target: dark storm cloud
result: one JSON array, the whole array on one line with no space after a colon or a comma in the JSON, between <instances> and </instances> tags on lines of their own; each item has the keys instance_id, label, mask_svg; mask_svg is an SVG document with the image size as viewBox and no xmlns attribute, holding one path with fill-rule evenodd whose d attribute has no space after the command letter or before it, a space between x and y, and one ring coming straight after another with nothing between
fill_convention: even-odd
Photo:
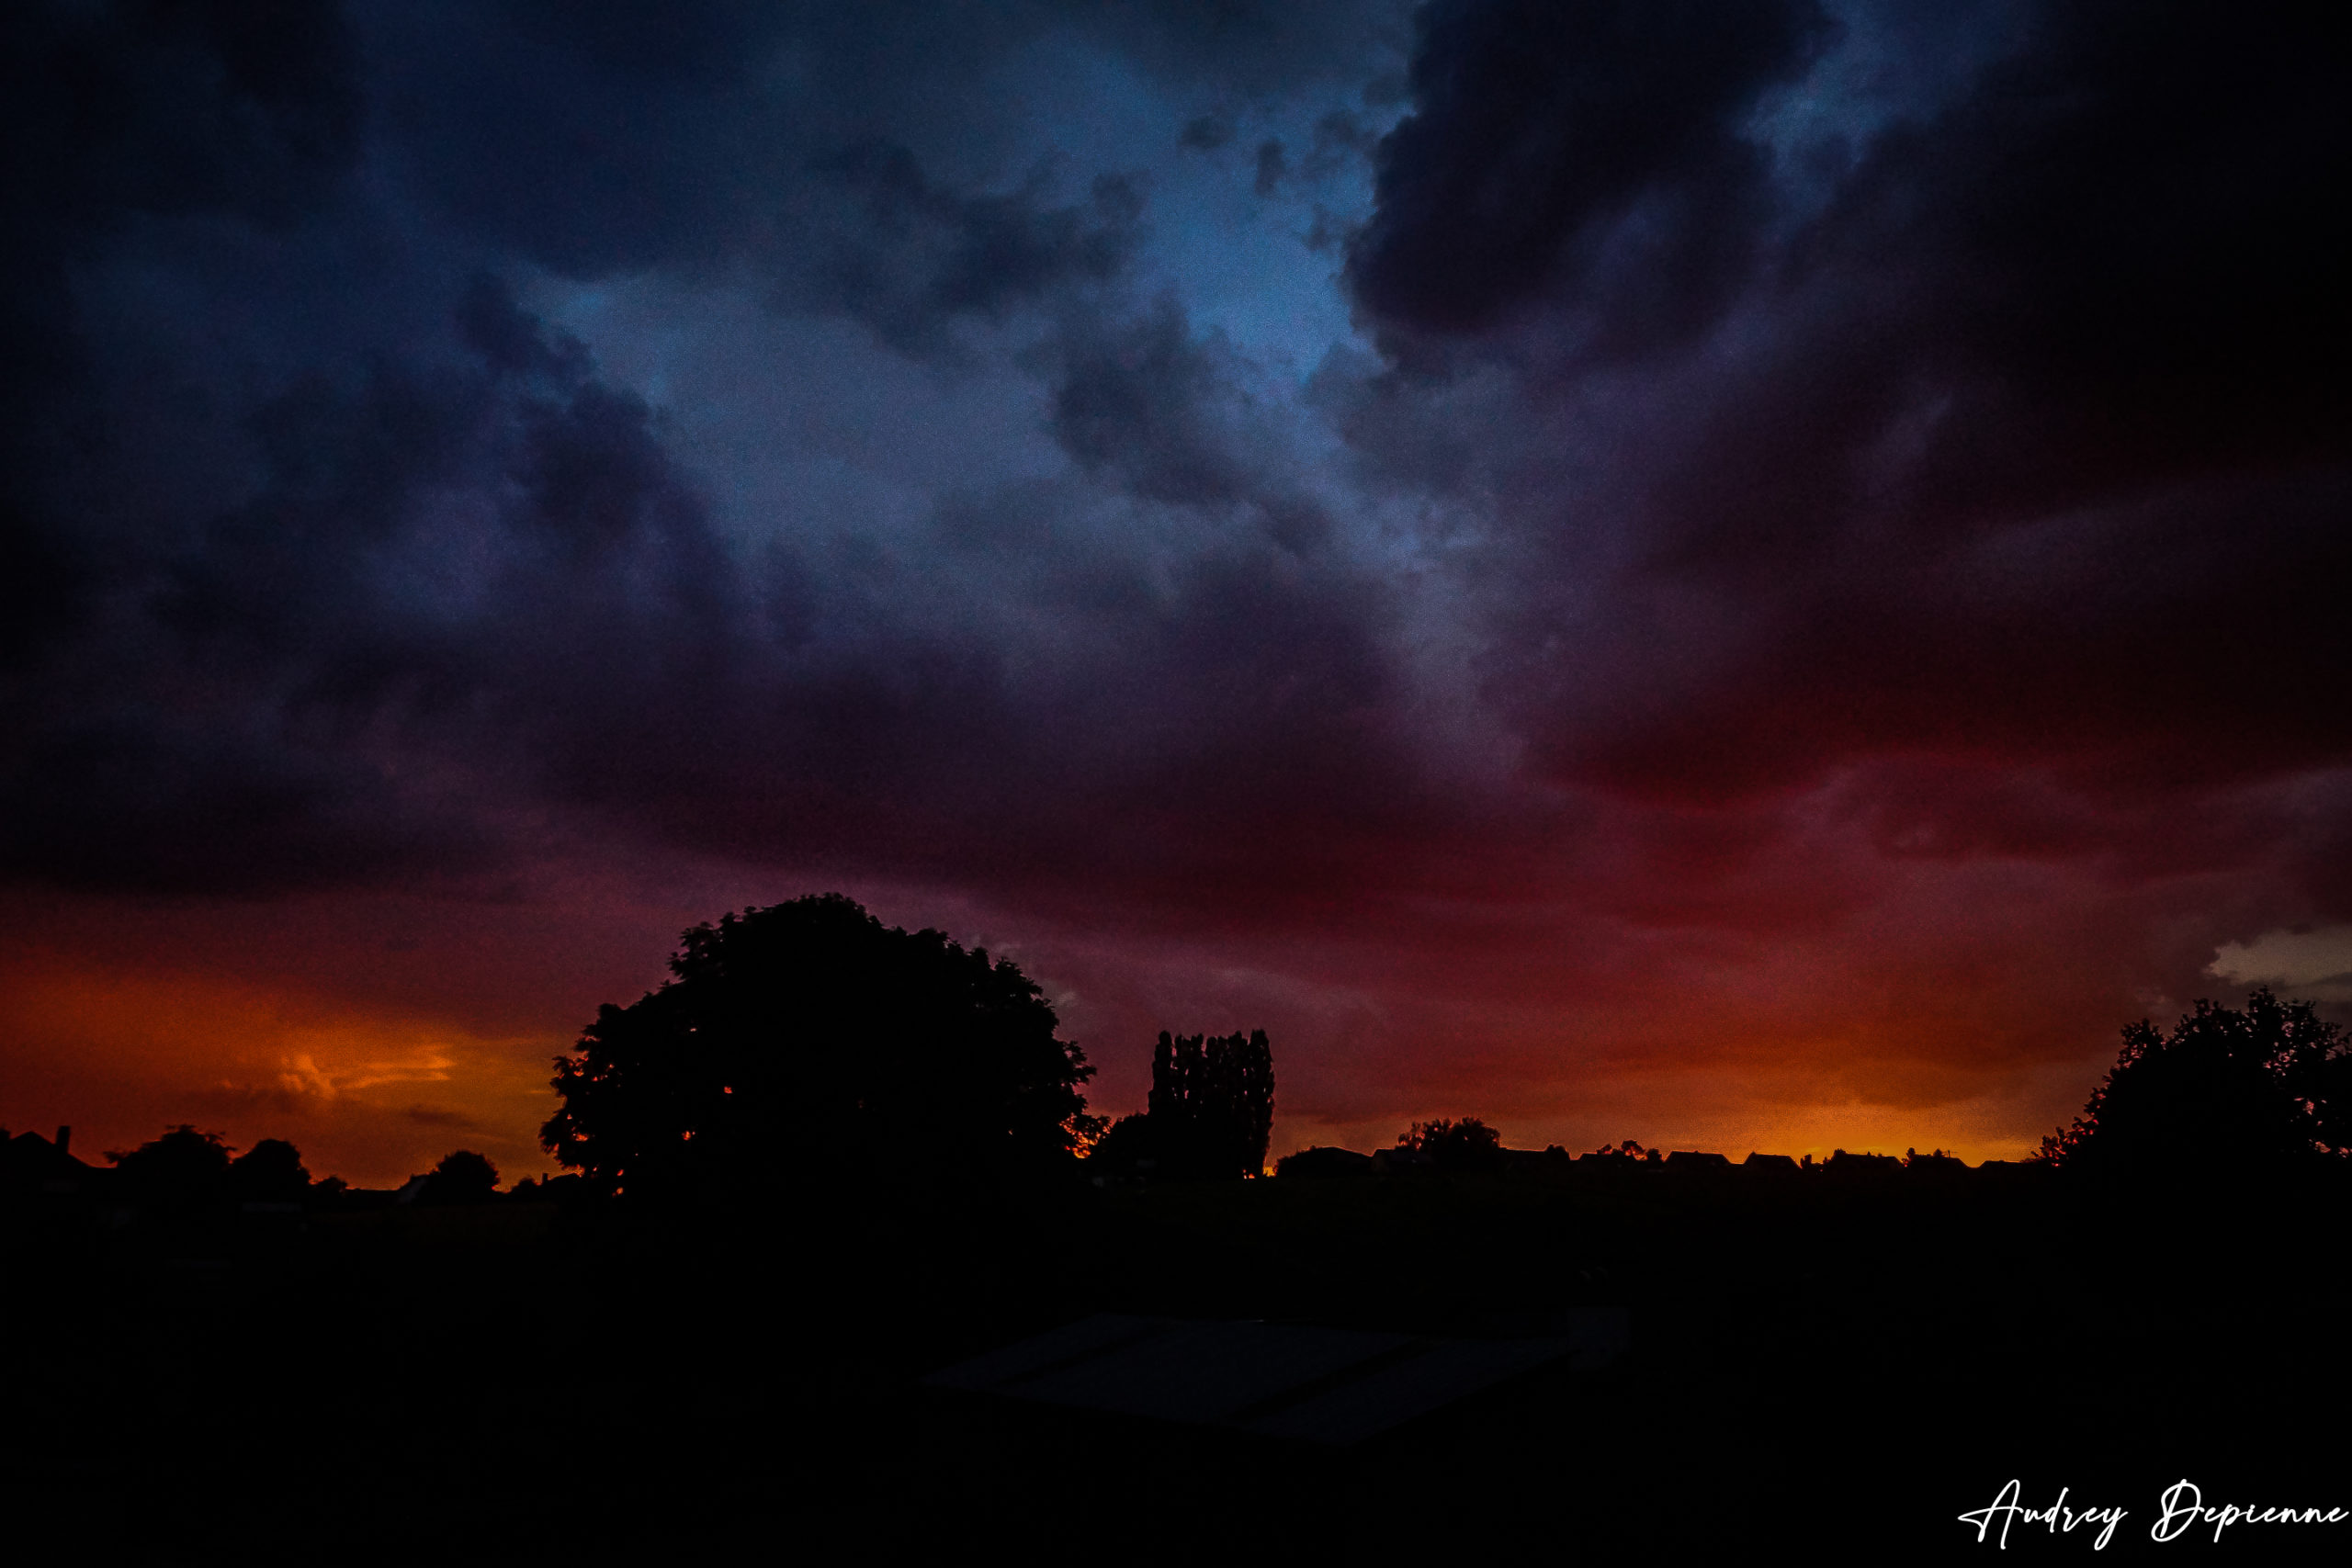
<instances>
[{"instance_id":1,"label":"dark storm cloud","mask_svg":"<svg viewBox=\"0 0 2352 1568\"><path fill-rule=\"evenodd\" d=\"M671 840L744 853L781 845L846 870L876 868L1101 900L1145 889L1182 901L1243 880L1293 897L1376 863L1376 845L1410 837L1449 809L1419 779L1412 738L1395 719L1402 683L1393 651L1397 607L1387 586L1322 552L1331 522L1281 464L1282 440L1238 382L1244 367L1228 344L1195 332L1180 307L1165 298L1128 314L1091 308L1070 310L1030 355L1051 389L1049 428L1081 471L1143 514L1156 547L1138 552L1100 516L1100 491L1060 483L947 497L934 523L939 558L850 545L806 560L803 635L754 647L714 681L727 714L653 743L609 744L627 716L573 737L592 749L565 764L571 785Z\"/></svg>"},{"instance_id":2,"label":"dark storm cloud","mask_svg":"<svg viewBox=\"0 0 2352 1568\"><path fill-rule=\"evenodd\" d=\"M1412 67L1414 109L1378 150L1378 212L1351 249L1350 275L1358 297L1384 324L1442 331L1474 330L1493 323L1529 297L1555 290L1597 293L1608 334L1638 343L1702 326L1738 276L1764 212L1765 159L1741 124L1765 89L1801 74L1833 31L1814 0L1744 0L1733 5L1657 5L1631 0L1586 0L1562 5L1453 0L1419 12Z\"/></svg>"},{"instance_id":3,"label":"dark storm cloud","mask_svg":"<svg viewBox=\"0 0 2352 1568\"><path fill-rule=\"evenodd\" d=\"M1339 569L1298 564L1325 525L1311 502L1270 480L1222 354L1168 304L1129 321L1080 310L1056 342L1072 446L1138 502L1170 508L1182 550L1160 567L1044 536L1032 551L941 568L848 537L804 550L723 543L646 404L604 381L584 348L521 310L501 284L481 276L458 295L443 351L300 382L252 412L245 434L266 480L126 589L118 640L77 649L15 707L20 738L6 778L11 870L72 885L248 892L495 870L506 818L535 802L585 810L641 838L724 854L1047 888L1117 874L1181 890L1212 874L1304 885L1303 863L1363 861L1362 845L1428 811L1386 713L1394 696L1378 588ZM1001 541L1055 502L998 497ZM1036 611L1008 623L987 605L997 589Z\"/></svg>"},{"instance_id":4,"label":"dark storm cloud","mask_svg":"<svg viewBox=\"0 0 2352 1568\"><path fill-rule=\"evenodd\" d=\"M699 502L653 436L644 404L597 381L578 344L547 338L491 280L478 279L459 313L472 362L424 367L381 362L350 386L309 380L253 412L249 434L267 479L249 501L206 522L195 539L116 589L106 637L63 646L9 705L17 741L0 773L10 868L69 883L258 889L431 874L495 850L465 798L415 781L436 750L524 733L529 714L553 703L592 714L659 671L690 693L694 664L715 646L683 630L707 626L724 649L733 596Z\"/></svg>"},{"instance_id":5,"label":"dark storm cloud","mask_svg":"<svg viewBox=\"0 0 2352 1568\"><path fill-rule=\"evenodd\" d=\"M19 738L0 784L0 869L72 886L175 893L264 892L430 877L460 863L481 863L498 849L490 833L430 804L406 800L380 768L332 744L308 744L264 713L240 722L218 710L189 716L125 705L108 713L59 719Z\"/></svg>"},{"instance_id":6,"label":"dark storm cloud","mask_svg":"<svg viewBox=\"0 0 2352 1568\"><path fill-rule=\"evenodd\" d=\"M960 315L992 319L1071 282L1102 282L1121 273L1134 246L1141 201L1115 175L1096 177L1090 198L1057 202L1041 174L1010 190L970 192L942 184L899 135L925 122L902 114L926 82L946 101L933 112L953 115L956 91L1037 29L1036 17L928 17L908 6L861 9L855 28L821 9L704 4L662 10L644 6L393 8L376 17L393 157L434 204L477 241L571 277L592 279L660 267L707 276L742 266L767 275L783 307L854 315L902 351L941 351L945 325Z\"/></svg>"},{"instance_id":7,"label":"dark storm cloud","mask_svg":"<svg viewBox=\"0 0 2352 1568\"><path fill-rule=\"evenodd\" d=\"M643 402L600 381L579 344L546 335L493 279L477 277L455 315L474 365L437 370L380 363L354 387L302 383L254 412L251 428L271 479L249 502L213 520L195 547L169 564L152 602L156 616L207 662L266 671L297 699L367 705L398 694L428 709L464 700L486 673L468 638L501 627L503 665L529 658L542 633L565 623L580 629L565 641L624 644L648 620L684 620L715 612L730 592L700 501L658 439ZM569 665L581 650L559 645L548 650Z\"/></svg>"},{"instance_id":8,"label":"dark storm cloud","mask_svg":"<svg viewBox=\"0 0 2352 1568\"><path fill-rule=\"evenodd\" d=\"M75 613L97 571L58 517L57 470L103 445L104 413L84 375L73 330L68 269L126 213L226 212L260 226L282 227L311 209L356 155L361 109L350 34L332 11L302 4L189 6L146 11L37 3L10 7L0 28L0 663L22 658Z\"/></svg>"},{"instance_id":9,"label":"dark storm cloud","mask_svg":"<svg viewBox=\"0 0 2352 1568\"><path fill-rule=\"evenodd\" d=\"M1245 514L1284 550L1305 553L1326 542L1332 525L1322 505L1283 471L1284 449L1276 414L1239 386L1243 367L1231 345L1216 336L1198 336L1173 299L1163 296L1152 307L1130 315L1075 314L1031 356L1053 373L1050 430L1082 470L1111 482L1125 494L1220 515Z\"/></svg>"},{"instance_id":10,"label":"dark storm cloud","mask_svg":"<svg viewBox=\"0 0 2352 1568\"><path fill-rule=\"evenodd\" d=\"M1213 82L1235 94L1264 96L1324 80L1351 84L1389 67L1406 44L1410 0L1222 0L1205 6L1192 0L1137 0L1108 5L1072 1L1036 8L1078 27L1149 71L1170 79Z\"/></svg>"},{"instance_id":11,"label":"dark storm cloud","mask_svg":"<svg viewBox=\"0 0 2352 1568\"><path fill-rule=\"evenodd\" d=\"M1115 832L1119 791L1194 778L1198 801L1127 858L1174 864L1334 769L1361 781L1400 776L1375 716L1385 686L1377 592L1342 574L1297 568L1327 523L1244 427L1227 365L1175 309L1136 308L1118 292L1143 231L1143 195L1115 172L956 186L933 170L993 109L987 73L1067 20L1053 7L539 6L312 6L29 8L14 14L8 398L10 641L27 673L3 694L11 739L0 766L8 870L69 885L254 892L494 868L512 823L553 802L697 848L968 874L983 859L1015 875L1080 820ZM1038 311L1059 437L1107 491L1169 511L1176 552L1150 566L1100 549L988 563L1035 612L1008 618L937 567L851 533L791 543L723 540L654 412L515 302L507 281L536 268L574 277L749 275L780 310L854 318L899 352L956 358L955 327ZM1245 96L1313 61L1337 69L1385 47L1348 7L1224 7L1213 16L1142 6L1085 9L1081 33L1172 81L1208 73Z\"/></svg>"},{"instance_id":12,"label":"dark storm cloud","mask_svg":"<svg viewBox=\"0 0 2352 1568\"><path fill-rule=\"evenodd\" d=\"M1256 155L1252 191L1261 199L1272 197L1290 170L1283 141L1277 139L1269 139L1259 146Z\"/></svg>"},{"instance_id":13,"label":"dark storm cloud","mask_svg":"<svg viewBox=\"0 0 2352 1568\"><path fill-rule=\"evenodd\" d=\"M1223 114L1210 114L1198 117L1187 122L1180 135L1180 145L1191 150L1213 152L1232 141L1236 131L1232 118Z\"/></svg>"},{"instance_id":14,"label":"dark storm cloud","mask_svg":"<svg viewBox=\"0 0 2352 1568\"><path fill-rule=\"evenodd\" d=\"M1955 21L1984 66L1881 117L1768 152L1759 89L1798 79L1835 37L1809 9L1756 7L1720 31L1680 31L1679 10L1565 7L1539 27L1514 6L1440 6L1422 14L1413 112L1383 145L1379 209L1351 256L1356 299L1375 322L1421 341L1455 333L1467 354L1438 385L1397 383L1355 406L1353 426L1390 475L1446 490L1487 486L1503 499L1491 691L1530 738L1542 770L1645 798L1714 800L1794 789L1881 756L2048 765L2080 815L2149 827L2150 806L2352 763L2340 692L2352 668L2331 608L2352 584L2346 382L2352 310L2339 281L2351 252L2340 192L2352 174L2340 31L2297 7L2059 4ZM1662 191L1711 195L1671 211L1660 284L1686 300L1662 316L1586 258ZM1962 791L1945 841L1991 843L1983 793ZM2046 812L2019 804L2018 842L2064 840ZM1652 325L1723 319L1702 350ZM1523 391L1473 394L1481 375Z\"/></svg>"},{"instance_id":15,"label":"dark storm cloud","mask_svg":"<svg viewBox=\"0 0 2352 1568\"><path fill-rule=\"evenodd\" d=\"M35 222L100 224L114 211L226 210L257 222L282 224L311 209L357 153L362 90L353 38L336 9L296 0L163 6L91 6L35 2L11 8L8 29L7 154L11 197Z\"/></svg>"},{"instance_id":16,"label":"dark storm cloud","mask_svg":"<svg viewBox=\"0 0 2352 1568\"><path fill-rule=\"evenodd\" d=\"M1329 174L1353 158L1373 156L1380 140L1352 113L1343 108L1327 112L1317 123L1311 150L1303 165L1303 171L1310 179Z\"/></svg>"},{"instance_id":17,"label":"dark storm cloud","mask_svg":"<svg viewBox=\"0 0 2352 1568\"><path fill-rule=\"evenodd\" d=\"M880 220L846 265L883 262L896 275L943 249L963 270L936 287L987 294L1006 288L983 276L989 247L1012 242L1012 293L1037 247L1072 242L1012 233L1028 217L1004 199L975 205L927 180L922 168L1009 117L990 73L1046 36L1074 35L1158 77L1255 92L1329 73L1345 76L1396 45L1393 4L1092 5L760 5L708 0L655 7L616 1L582 7L515 1L502 5L369 6L366 15L382 68L374 85L407 165L431 197L471 232L542 265L582 278L654 266L709 266L750 255L790 272L795 251L834 251L848 234L811 169L842 175ZM1204 116L1186 134L1209 137L1223 121ZM1037 219L1050 231L1074 220L1067 213ZM1084 266L1102 265L1099 236ZM964 238L931 231L969 226Z\"/></svg>"},{"instance_id":18,"label":"dark storm cloud","mask_svg":"<svg viewBox=\"0 0 2352 1568\"><path fill-rule=\"evenodd\" d=\"M536 813L729 857L1161 907L1232 923L1437 887L1510 900L1575 882L1599 919L1736 932L1826 929L1869 899L1863 852L1905 865L2001 855L2197 875L2289 833L2322 844L2341 818L2324 787L2284 807L2264 793L2345 761L2333 595L2344 581L2340 302L2326 289L2345 140L2318 92L2327 50L2189 6L2145 28L2092 6L1961 17L1982 69L1886 75L1892 107L1860 118L1821 85L1870 13L1761 3L1724 8L1432 6L1418 27L1410 116L1379 146L1348 112L1395 42L1378 8L492 7L311 9L278 65L240 66L236 39L121 9L107 69L160 85L34 196L9 389L28 605L74 603L82 620L13 625L28 675L6 692L10 865L56 881L249 888L405 878L495 859ZM658 410L515 299L549 277L604 288L741 289L786 319L847 318L876 363L1005 387L1052 471L930 490L888 520L738 518ZM1025 48L1074 37L1170 94L1159 132L1283 200L1373 151L1379 204L1349 254L1354 303L1397 359L1386 369L1334 355L1302 410L1157 271L1151 186L1117 163L1045 164L1011 131ZM1286 120L1261 120L1257 96L1315 67L1335 85ZM1324 466L1306 424L1328 414L1354 443L1351 471ZM1847 833L1810 873L1800 795ZM845 358L812 408L845 401L870 363Z\"/></svg>"},{"instance_id":19,"label":"dark storm cloud","mask_svg":"<svg viewBox=\"0 0 2352 1568\"><path fill-rule=\"evenodd\" d=\"M1053 428L1061 444L1090 471L1109 474L1137 495L1183 504L1224 505L1243 498L1250 481L1232 446L1214 423L1226 383L1213 348L1195 341L1177 303L1164 298L1152 311L1132 321L1080 321L1057 340L1060 369L1054 395Z\"/></svg>"},{"instance_id":20,"label":"dark storm cloud","mask_svg":"<svg viewBox=\"0 0 2352 1568\"><path fill-rule=\"evenodd\" d=\"M2352 222L2330 194L2352 176L2352 115L2336 88L2347 56L2340 30L2301 7L2203 4L2053 6L2021 51L1991 64L1970 92L1928 123L1896 127L1877 141L1797 255L1808 276L1872 271L1902 281L1909 309L1887 325L1934 372L1996 377L2012 399L2067 423L2041 438L2090 475L2203 467L2218 457L2267 462L2332 455L2351 400L2337 371L2352 345L2352 311L2339 285Z\"/></svg>"},{"instance_id":21,"label":"dark storm cloud","mask_svg":"<svg viewBox=\"0 0 2352 1568\"><path fill-rule=\"evenodd\" d=\"M1087 202L1053 206L1039 182L1010 194L965 197L935 186L903 146L879 144L856 147L824 164L817 172L836 186L850 212L808 244L813 256L787 263L787 302L807 309L833 310L864 321L891 345L913 354L936 349L948 324L962 316L998 321L1012 308L1035 305L1068 289L1111 283L1125 272L1136 243L1144 202L1130 181L1113 175L1097 176Z\"/></svg>"},{"instance_id":22,"label":"dark storm cloud","mask_svg":"<svg viewBox=\"0 0 2352 1568\"><path fill-rule=\"evenodd\" d=\"M1538 716L1557 763L1626 788L1703 796L1803 783L1842 759L1892 751L2043 761L2173 788L2344 762L2352 737L2324 697L2352 673L2334 614L2352 569L2340 521L2352 507L2352 489L2340 475L2217 485L1955 541L1895 537L1864 549L1847 544L1775 584L1648 574L1627 581L1605 614L1613 640L1554 694L1559 708Z\"/></svg>"}]
</instances>

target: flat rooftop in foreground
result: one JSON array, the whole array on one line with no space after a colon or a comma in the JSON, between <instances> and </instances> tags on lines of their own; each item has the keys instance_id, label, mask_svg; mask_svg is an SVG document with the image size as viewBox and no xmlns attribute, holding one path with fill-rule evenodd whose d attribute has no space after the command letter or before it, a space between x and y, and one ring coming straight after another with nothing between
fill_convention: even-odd
<instances>
[{"instance_id":1,"label":"flat rooftop in foreground","mask_svg":"<svg viewBox=\"0 0 2352 1568\"><path fill-rule=\"evenodd\" d=\"M924 1380L933 1387L1163 1420L1225 1427L1275 1437L1340 1445L1363 1440L1533 1369L1564 1359L1576 1368L1604 1366L1628 1343L1627 1317L1623 1308L1583 1308L1552 1314L1536 1335L1490 1338L1437 1338L1396 1333L1248 1321L1202 1321L1104 1313L1094 1314L960 1363Z\"/></svg>"}]
</instances>

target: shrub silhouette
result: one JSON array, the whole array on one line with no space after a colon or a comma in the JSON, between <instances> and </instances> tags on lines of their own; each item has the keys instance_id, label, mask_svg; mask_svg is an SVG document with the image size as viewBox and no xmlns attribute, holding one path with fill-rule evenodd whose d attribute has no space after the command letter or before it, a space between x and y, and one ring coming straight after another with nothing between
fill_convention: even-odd
<instances>
[{"instance_id":1,"label":"shrub silhouette","mask_svg":"<svg viewBox=\"0 0 2352 1568\"><path fill-rule=\"evenodd\" d=\"M2351 1152L2352 1062L2339 1026L2319 1020L2310 1002L2281 1002L2264 987L2252 992L2243 1010L2199 1000L2166 1036L2145 1019L2125 1027L2119 1060L2071 1125L2042 1140L2041 1157L2050 1164L2084 1170L2139 1174L2161 1169L2276 1169Z\"/></svg>"},{"instance_id":2,"label":"shrub silhouette","mask_svg":"<svg viewBox=\"0 0 2352 1568\"><path fill-rule=\"evenodd\" d=\"M963 948L936 931L888 929L853 900L834 893L729 915L685 932L668 982L629 1007L604 1006L572 1054L556 1061L561 1107L542 1130L545 1147L597 1190L662 1198L750 1191L789 1175L814 1171L967 1184L1071 1170L1078 1145L1101 1124L1086 1115L1080 1085L1092 1074L1078 1048L1057 1038L1057 1018L1037 986L1012 963Z\"/></svg>"}]
</instances>

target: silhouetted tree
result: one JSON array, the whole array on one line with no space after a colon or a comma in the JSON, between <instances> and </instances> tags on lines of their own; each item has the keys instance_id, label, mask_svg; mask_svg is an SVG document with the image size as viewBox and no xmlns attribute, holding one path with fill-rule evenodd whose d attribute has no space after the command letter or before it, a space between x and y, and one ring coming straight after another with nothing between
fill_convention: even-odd
<instances>
[{"instance_id":1,"label":"silhouetted tree","mask_svg":"<svg viewBox=\"0 0 2352 1568\"><path fill-rule=\"evenodd\" d=\"M1072 1169L1075 1149L1102 1124L1086 1114L1080 1086L1092 1074L1079 1048L1057 1038L1057 1018L1037 986L1012 963L963 948L937 931L887 928L849 897L831 894L730 915L687 931L671 966L674 977L628 1008L604 1006L571 1055L558 1059L554 1085L563 1103L543 1130L544 1146L600 1190L671 1196L746 1190L786 1173L819 1170L920 1177L964 1183Z\"/></svg>"},{"instance_id":2,"label":"silhouetted tree","mask_svg":"<svg viewBox=\"0 0 2352 1568\"><path fill-rule=\"evenodd\" d=\"M134 1193L147 1200L188 1204L214 1200L225 1193L233 1151L219 1133L201 1132L184 1122L166 1131L161 1136L130 1151L108 1151L106 1156Z\"/></svg>"},{"instance_id":3,"label":"silhouetted tree","mask_svg":"<svg viewBox=\"0 0 2352 1568\"><path fill-rule=\"evenodd\" d=\"M241 1201L277 1202L300 1201L308 1193L312 1181L295 1146L284 1139L262 1139L252 1149L232 1161L228 1168L230 1191Z\"/></svg>"},{"instance_id":4,"label":"silhouetted tree","mask_svg":"<svg viewBox=\"0 0 2352 1568\"><path fill-rule=\"evenodd\" d=\"M2266 987L2252 992L2243 1011L2199 1000L2166 1036L2146 1020L2124 1027L2120 1058L2072 1124L2042 1141L2041 1158L2056 1167L2139 1174L2164 1167L2253 1170L2281 1168L2351 1152L2352 1062L2338 1025L2320 1021L2310 1002L2280 1002Z\"/></svg>"},{"instance_id":5,"label":"silhouetted tree","mask_svg":"<svg viewBox=\"0 0 2352 1568\"><path fill-rule=\"evenodd\" d=\"M1136 1113L1116 1119L1094 1143L1085 1156L1090 1166L1121 1176L1157 1172L1162 1152L1154 1123L1148 1113Z\"/></svg>"},{"instance_id":6,"label":"silhouetted tree","mask_svg":"<svg viewBox=\"0 0 2352 1568\"><path fill-rule=\"evenodd\" d=\"M1442 1119L1411 1124L1407 1132L1398 1135L1396 1146L1412 1154L1425 1156L1438 1168L1451 1172L1495 1168L1503 1163L1498 1133L1476 1117L1457 1121Z\"/></svg>"},{"instance_id":7,"label":"silhouetted tree","mask_svg":"<svg viewBox=\"0 0 2352 1568\"><path fill-rule=\"evenodd\" d=\"M1254 1177L1262 1170L1271 1134L1274 1085L1270 1042L1261 1029L1246 1034L1176 1036L1162 1031L1155 1049L1152 1083L1143 1124L1131 1134L1137 1148L1148 1148L1167 1174L1201 1178Z\"/></svg>"},{"instance_id":8,"label":"silhouetted tree","mask_svg":"<svg viewBox=\"0 0 2352 1568\"><path fill-rule=\"evenodd\" d=\"M443 1157L430 1173L419 1196L423 1201L435 1204L469 1204L490 1201L494 1196L500 1174L490 1158L475 1151L457 1150Z\"/></svg>"}]
</instances>

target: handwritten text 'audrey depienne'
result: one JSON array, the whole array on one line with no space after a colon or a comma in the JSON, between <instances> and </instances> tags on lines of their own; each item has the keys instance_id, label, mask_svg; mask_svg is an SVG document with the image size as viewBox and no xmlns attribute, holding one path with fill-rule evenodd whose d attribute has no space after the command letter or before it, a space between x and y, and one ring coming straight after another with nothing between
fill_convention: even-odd
<instances>
[{"instance_id":1,"label":"handwritten text 'audrey depienne'","mask_svg":"<svg viewBox=\"0 0 2352 1568\"><path fill-rule=\"evenodd\" d=\"M2199 1487L2184 1478L2165 1490L2150 1536L2157 1542L2170 1542L2210 1524L2217 1544L2225 1529L2233 1525L2328 1525L2352 1517L2345 1508L2205 1505ZM1991 1505L1959 1515L1960 1522L1976 1527L1978 1540L2006 1547L2011 1527L2045 1528L2053 1535L2096 1527L2093 1550L2104 1549L2129 1510L2120 1506L2069 1506L2065 1487L2047 1508L2023 1504L2021 1482L2012 1479L2000 1491Z\"/></svg>"}]
</instances>

